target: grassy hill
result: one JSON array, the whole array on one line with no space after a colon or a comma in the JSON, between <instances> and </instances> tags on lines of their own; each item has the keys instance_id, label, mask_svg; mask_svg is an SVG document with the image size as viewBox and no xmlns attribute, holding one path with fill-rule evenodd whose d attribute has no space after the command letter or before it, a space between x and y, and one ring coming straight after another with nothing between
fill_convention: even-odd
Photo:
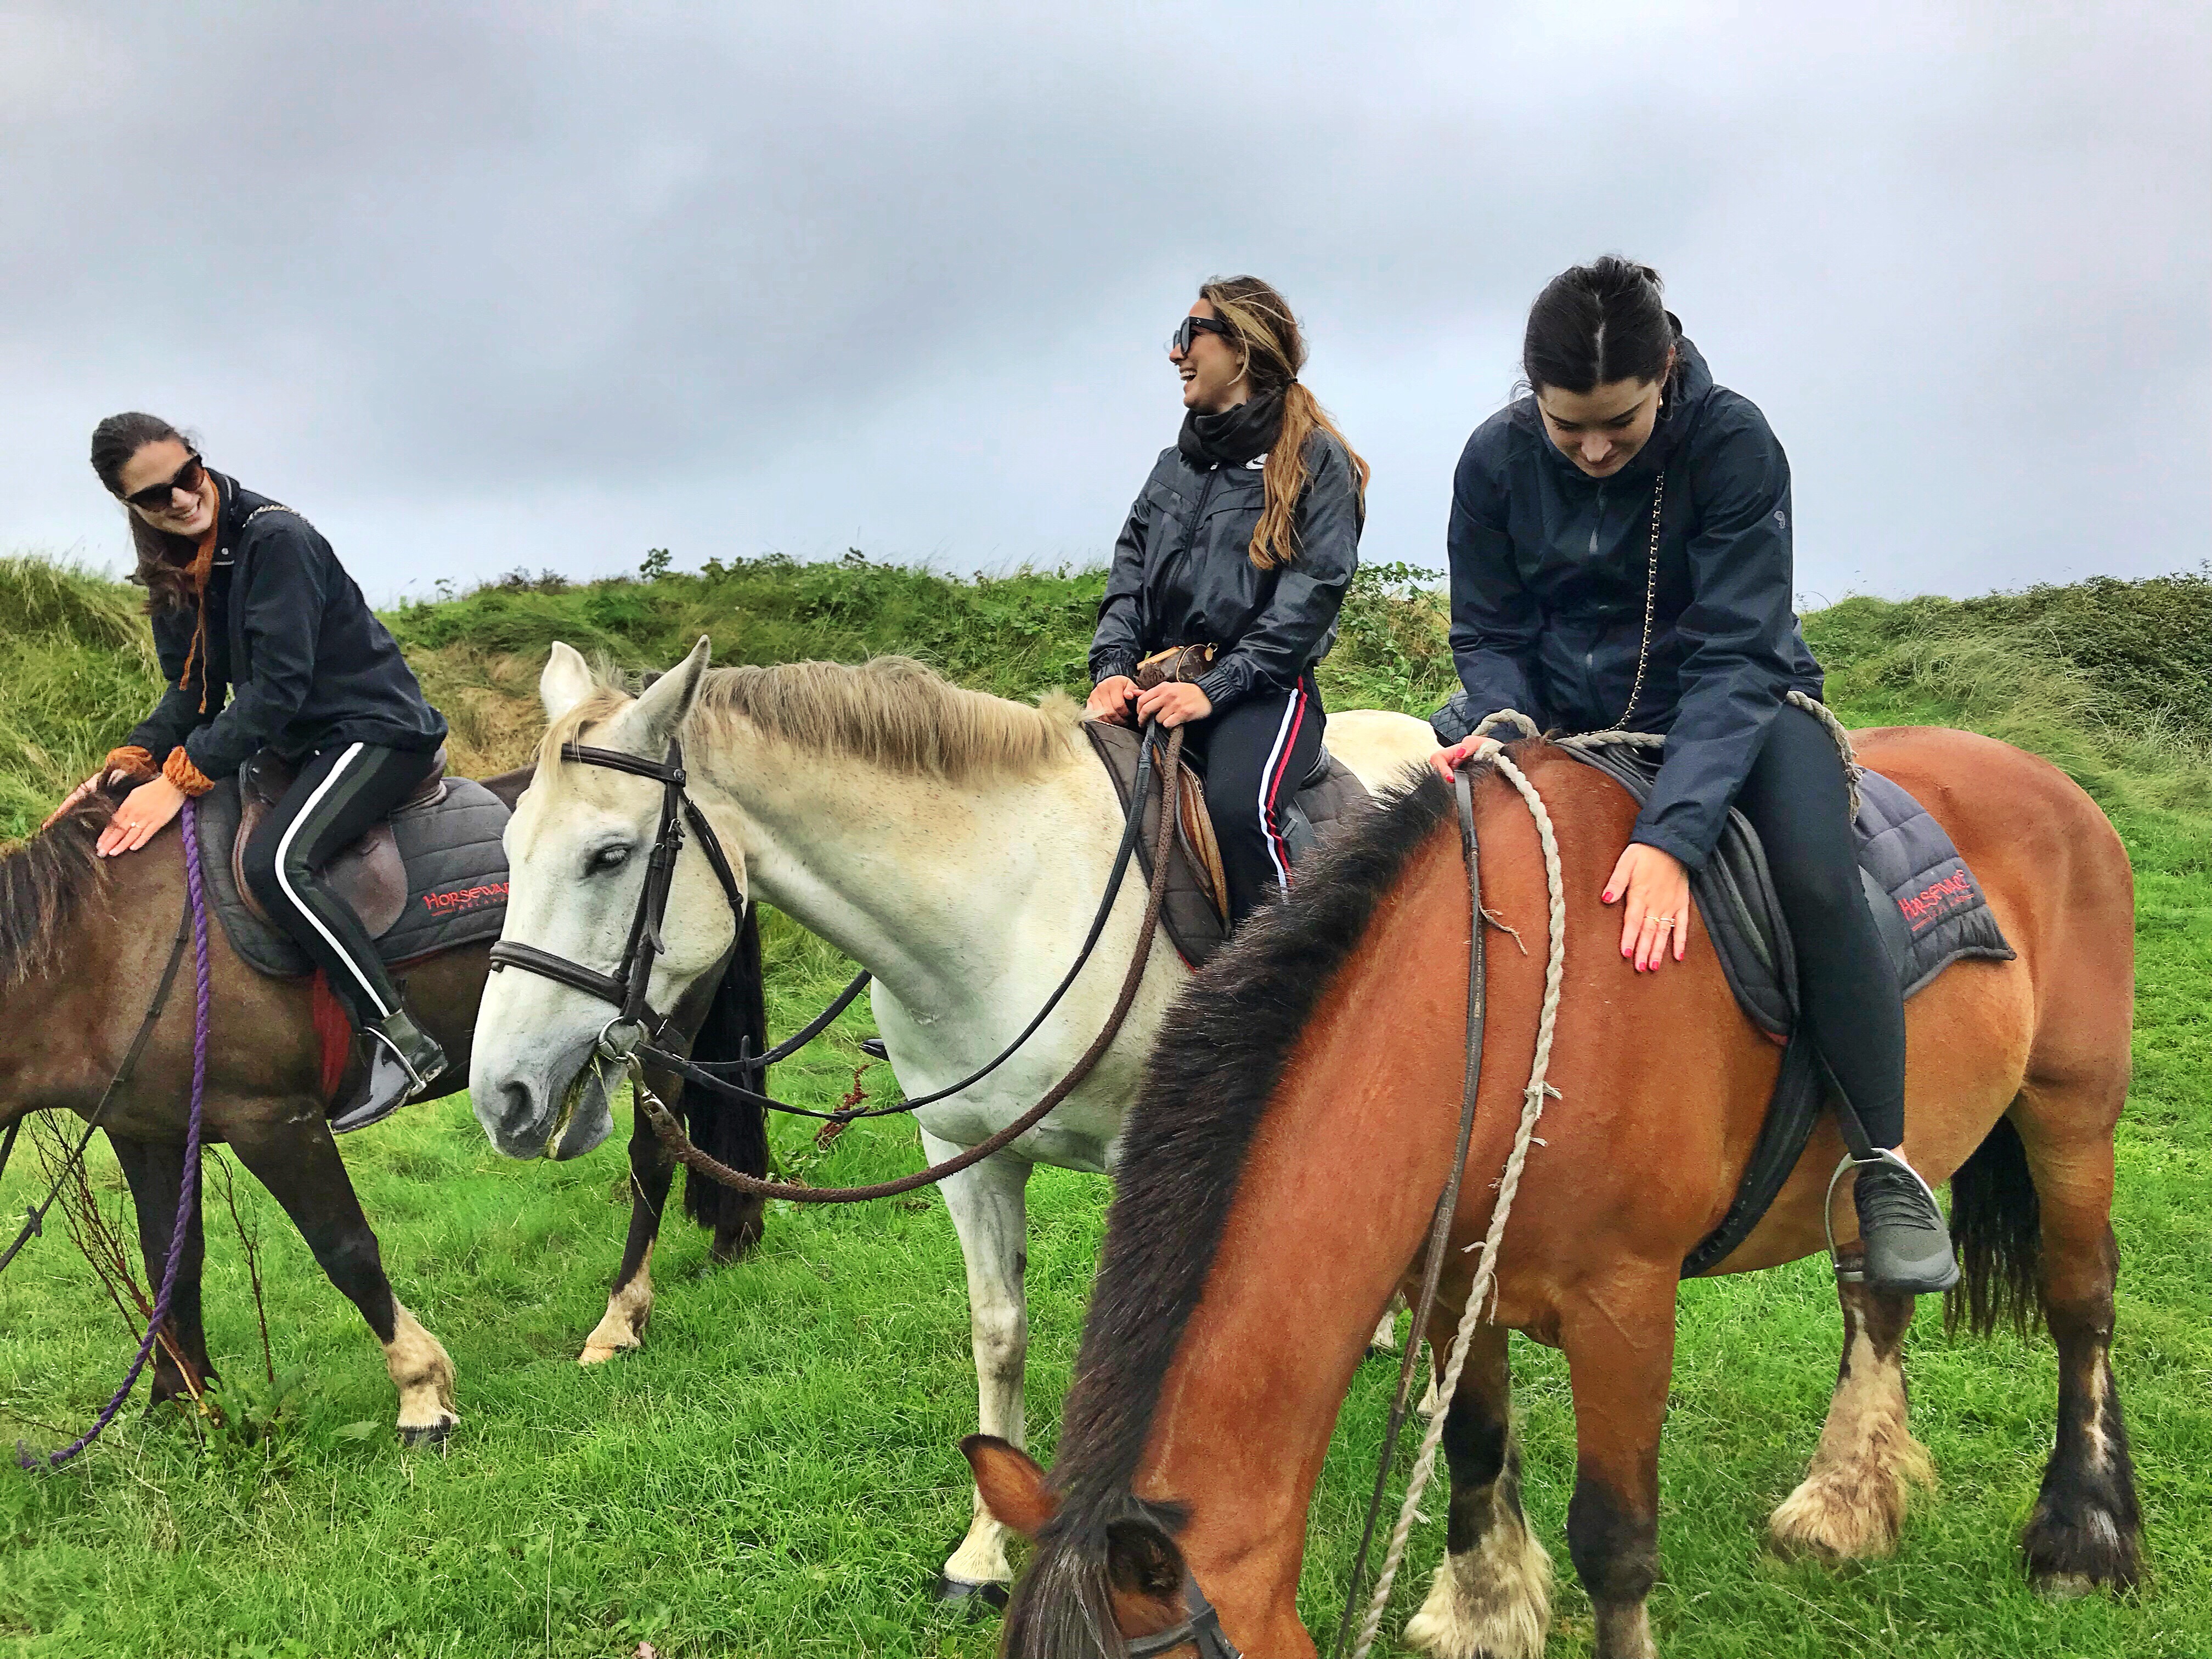
<instances>
[{"instance_id":1,"label":"grassy hill","mask_svg":"<svg viewBox=\"0 0 2212 1659\"><path fill-rule=\"evenodd\" d=\"M894 650L923 659L963 685L1027 698L1054 685L1080 692L1102 571L1029 572L963 580L850 555L837 563L800 564L780 556L707 565L703 571L582 583L521 572L459 597L404 605L385 617L453 726L455 766L485 772L526 761L538 726L534 684L546 647L556 638L628 669L662 668L710 633L719 663L764 663L811 657L851 660ZM1830 699L1865 717L1954 720L2052 754L2080 776L2124 789L2123 773L2161 800L2197 798L2185 779L2212 755L2212 574L2039 588L1960 601L1850 599L1806 618L1806 632L1831 672ZM18 836L130 726L158 686L137 590L40 559L0 557L0 836ZM1442 599L1411 566L1364 568L1345 609L1338 647L1320 671L1326 700L1334 707L1390 707L1425 714L1454 688Z\"/></svg>"},{"instance_id":2,"label":"grassy hill","mask_svg":"<svg viewBox=\"0 0 2212 1659\"><path fill-rule=\"evenodd\" d=\"M587 1373L572 1358L599 1310L627 1206L619 1146L556 1167L500 1160L458 1097L349 1140L345 1151L399 1291L454 1353L465 1422L446 1458L407 1456L389 1442L390 1392L376 1349L260 1189L240 1179L237 1207L259 1237L278 1386L263 1389L251 1285L227 1216L211 1212L207 1285L211 1342L270 1434L252 1447L129 1413L97 1449L55 1480L0 1474L0 1656L173 1655L198 1659L451 1656L812 1655L986 1655L996 1627L945 1618L921 1594L968 1502L953 1441L973 1426L974 1389L957 1243L934 1195L833 1213L776 1206L764 1249L742 1267L708 1272L702 1240L672 1223L654 1265L661 1297L645 1351ZM2140 1598L2045 1604L2027 1593L2012 1554L2051 1437L2057 1379L2045 1341L1948 1342L1926 1310L1910 1346L1915 1424L1945 1478L1892 1560L1841 1573L1773 1561L1759 1547L1763 1515L1802 1473L1834 1376L1838 1321L1820 1262L1688 1287L1662 1478L1662 1580L1653 1611L1667 1652L1708 1656L2198 1655L2212 1606L2212 579L2181 576L1956 600L1849 600L1806 619L1847 720L1968 725L2051 756L2113 814L2137 868L2139 990L2136 1079L2120 1139L2118 1372L2143 1485L2150 1579ZM907 651L965 684L1017 696L1079 684L1099 574L1029 573L968 581L858 560L807 567L774 558L590 585L522 576L386 617L453 727L456 764L488 771L527 758L544 645L557 637L631 668L665 667L707 631L724 663ZM155 689L136 591L34 561L0 559L0 836L21 836L128 726ZM0 1281L0 1433L50 1445L90 1418L126 1358L125 1328L58 1229ZM1442 605L1413 571L1364 571L1322 679L1330 702L1427 711L1450 687ZM1049 1451L1095 1259L1105 1183L1047 1170L1030 1185L1031 1426ZM1516 1346L1530 1512L1562 1567L1553 1656L1589 1652L1589 1610L1567 1573L1560 1534L1575 1458L1565 1376L1555 1354ZM1315 1510L1304 1605L1319 1629L1346 1566L1392 1374L1368 1366L1347 1403ZM915 1166L911 1125L861 1125L817 1161L805 1126L778 1126L779 1152L823 1181L873 1181ZM850 969L822 944L770 918L771 1023L793 1029ZM777 1084L799 1100L832 1103L864 1064L865 1002ZM1391 1632L1442 1549L1441 1520L1418 1534ZM0 1216L30 1200L34 1157L0 1183ZM896 1087L880 1066L864 1074L878 1100ZM119 1179L103 1158L100 1192L119 1205Z\"/></svg>"}]
</instances>

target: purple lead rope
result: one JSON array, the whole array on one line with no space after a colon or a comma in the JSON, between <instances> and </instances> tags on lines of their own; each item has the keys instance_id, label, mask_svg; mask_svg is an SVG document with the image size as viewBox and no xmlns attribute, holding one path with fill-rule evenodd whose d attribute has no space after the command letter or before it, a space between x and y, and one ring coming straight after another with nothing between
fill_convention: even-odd
<instances>
[{"instance_id":1,"label":"purple lead rope","mask_svg":"<svg viewBox=\"0 0 2212 1659\"><path fill-rule=\"evenodd\" d=\"M48 1455L44 1461L50 1468L58 1468L94 1442L118 1416L149 1358L167 1316L197 1197L207 1053L210 1022L210 966L207 923L194 802L188 798L183 805L181 824L193 935L196 995L191 1090L179 1203L161 1282L147 1330L125 1380L88 1431L69 1446ZM18 1443L18 1462L25 1469L37 1468L39 1461Z\"/></svg>"}]
</instances>

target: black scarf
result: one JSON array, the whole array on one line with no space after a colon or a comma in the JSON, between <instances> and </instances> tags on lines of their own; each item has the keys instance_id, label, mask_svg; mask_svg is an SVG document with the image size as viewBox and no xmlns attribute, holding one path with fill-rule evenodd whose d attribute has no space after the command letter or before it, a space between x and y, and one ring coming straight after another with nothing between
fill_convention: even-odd
<instances>
[{"instance_id":1,"label":"black scarf","mask_svg":"<svg viewBox=\"0 0 2212 1659\"><path fill-rule=\"evenodd\" d=\"M1188 410L1178 437L1178 450L1195 467L1243 464L1270 451L1281 429L1284 395L1279 390L1255 395L1243 403L1215 414Z\"/></svg>"}]
</instances>

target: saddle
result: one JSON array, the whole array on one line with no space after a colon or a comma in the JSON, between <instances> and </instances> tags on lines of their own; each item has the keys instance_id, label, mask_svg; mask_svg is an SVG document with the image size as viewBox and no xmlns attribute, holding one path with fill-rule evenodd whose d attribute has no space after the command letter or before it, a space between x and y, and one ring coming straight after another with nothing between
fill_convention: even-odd
<instances>
[{"instance_id":1,"label":"saddle","mask_svg":"<svg viewBox=\"0 0 2212 1659\"><path fill-rule=\"evenodd\" d=\"M1202 965L1227 939L1228 898L1218 843L1205 803L1202 777L1186 763L1180 764L1175 784L1176 823L1161 920L1180 956L1194 969ZM1324 748L1283 815L1283 830L1294 866L1313 846L1320 833L1349 814L1374 810L1374 803L1358 777ZM1130 726L1086 720L1085 732L1114 783L1121 811L1126 817L1137 770L1140 735ZM1212 646L1188 646L1162 652L1143 660L1133 678L1141 690L1168 681L1195 681L1211 666L1216 652ZM1138 847L1144 872L1149 878L1158 821L1158 799L1148 792Z\"/></svg>"},{"instance_id":2,"label":"saddle","mask_svg":"<svg viewBox=\"0 0 2212 1659\"><path fill-rule=\"evenodd\" d=\"M427 777L389 817L329 861L318 873L358 915L386 966L399 967L498 934L502 927L508 880L501 839L509 813L505 804L477 781L447 776L442 750ZM243 878L243 849L295 781L295 770L265 750L201 799L198 810L202 858L212 903L237 954L260 974L278 978L306 977L313 966L294 942L264 915Z\"/></svg>"},{"instance_id":3,"label":"saddle","mask_svg":"<svg viewBox=\"0 0 2212 1659\"><path fill-rule=\"evenodd\" d=\"M354 910L372 938L380 938L396 924L404 910L408 894L406 872L389 817L331 860L319 875ZM264 924L271 921L245 879L246 847L296 781L296 769L271 750L263 750L249 759L238 773L240 811L229 860L234 886L246 911ZM445 797L447 756L442 747L435 753L428 775L394 811L433 805Z\"/></svg>"},{"instance_id":4,"label":"saddle","mask_svg":"<svg viewBox=\"0 0 2212 1659\"><path fill-rule=\"evenodd\" d=\"M1690 880L1698 909L1738 1005L1764 1035L1784 1046L1783 1064L1738 1193L1718 1227L1685 1260L1682 1276L1695 1276L1719 1265L1757 1225L1802 1157L1831 1088L1826 1071L1801 1027L1795 951L1758 834L1733 808L1715 854ZM1907 1000L1926 988L1950 964L1966 957L2008 961L2014 957L1978 882L1941 823L1900 785L1869 769L1860 779L1860 806L1854 825L1863 893ZM1640 805L1650 794L1659 767L1645 752L1623 747L1565 751L1620 781Z\"/></svg>"}]
</instances>

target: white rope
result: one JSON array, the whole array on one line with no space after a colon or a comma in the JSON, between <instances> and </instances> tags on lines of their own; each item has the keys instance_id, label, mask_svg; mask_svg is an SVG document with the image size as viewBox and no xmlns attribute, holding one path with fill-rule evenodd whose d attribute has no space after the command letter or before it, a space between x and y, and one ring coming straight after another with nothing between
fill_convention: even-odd
<instances>
[{"instance_id":1,"label":"white rope","mask_svg":"<svg viewBox=\"0 0 2212 1659\"><path fill-rule=\"evenodd\" d=\"M1860 781L1865 770L1858 762L1848 732L1829 707L1794 688L1786 693L1785 702L1810 714L1823 725L1837 747L1845 776L1851 817L1855 822L1861 808ZM1581 750L1615 745L1657 750L1664 746L1667 738L1662 734L1609 730L1553 739L1557 746ZM1489 717L1477 731L1485 733L1492 722L1507 720L1519 723L1527 737L1539 736L1532 720L1510 709Z\"/></svg>"},{"instance_id":2,"label":"white rope","mask_svg":"<svg viewBox=\"0 0 2212 1659\"><path fill-rule=\"evenodd\" d=\"M1522 797L1534 819L1543 855L1548 900L1548 946L1545 987L1531 1070L1516 1139L1505 1164L1478 1266L1437 1392L1436 1407L1419 1449L1404 1499L1354 1650L1352 1659L1364 1659L1376 1638L1425 1486L1431 1475L1474 1328L1483 1322L1486 1300L1494 1312L1498 1249L1547 1096L1558 1095L1546 1082L1564 975L1565 936L1564 883L1554 826L1539 793L1511 758L1493 750L1489 758ZM1534 733L1533 723L1515 713L1512 716Z\"/></svg>"},{"instance_id":3,"label":"white rope","mask_svg":"<svg viewBox=\"0 0 2212 1659\"><path fill-rule=\"evenodd\" d=\"M1481 1256L1437 1389L1435 1407L1410 1474L1407 1489L1352 1658L1365 1659L1376 1640L1426 1484L1430 1479L1474 1328L1483 1322L1486 1301L1495 1312L1499 1246L1539 1125L1547 1097L1559 1097L1547 1080L1564 975L1565 939L1564 880L1554 827L1541 797L1518 766L1499 749L1492 748L1486 757L1523 799L1534 820L1542 852L1547 893L1548 960L1533 1061L1516 1134L1498 1185L1498 1196L1484 1239L1468 1249L1480 1249ZM1801 691L1791 690L1787 700L1820 720L1838 747L1844 770L1853 818L1859 812L1861 768L1846 731L1831 709ZM1612 730L1558 739L1559 746L1586 749L1614 744L1642 748L1663 747L1664 735ZM1486 737L1493 726L1512 722L1525 738L1542 735L1534 721L1517 711L1507 710L1488 716L1474 734Z\"/></svg>"}]
</instances>

